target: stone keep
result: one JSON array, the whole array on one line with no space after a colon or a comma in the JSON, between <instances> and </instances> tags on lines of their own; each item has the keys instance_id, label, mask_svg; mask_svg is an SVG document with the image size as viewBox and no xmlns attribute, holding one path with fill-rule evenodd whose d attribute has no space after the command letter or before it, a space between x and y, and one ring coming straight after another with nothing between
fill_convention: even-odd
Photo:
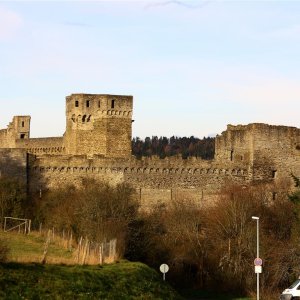
<instances>
[{"instance_id":1,"label":"stone keep","mask_svg":"<svg viewBox=\"0 0 300 300\"><path fill-rule=\"evenodd\" d=\"M82 94L74 94L66 98L66 131L64 137L64 143L67 154L92 156L99 155L106 157L130 157L131 153L132 104L133 100L133 96L100 95Z\"/></svg>"},{"instance_id":2,"label":"stone keep","mask_svg":"<svg viewBox=\"0 0 300 300\"><path fill-rule=\"evenodd\" d=\"M200 204L213 200L223 187L231 183L243 186L258 182L268 183L271 187L270 197L276 198L278 183L283 180L288 180L288 190L294 186L291 174L300 177L300 129L294 127L278 126L256 123L245 125L228 125L226 130L215 138L215 156L213 160L204 160L193 157L186 159L171 156L163 159L153 156L139 160L131 155L133 96L98 94L72 94L66 98L66 130L63 137L37 138L30 138L30 116L16 116L6 129L0 130L0 174L18 177L28 184L28 190L33 193L44 189L60 187L62 183L79 185L83 177L108 181L112 183L127 182L136 189L138 198L143 206L160 205L175 199L190 199Z\"/></svg>"}]
</instances>

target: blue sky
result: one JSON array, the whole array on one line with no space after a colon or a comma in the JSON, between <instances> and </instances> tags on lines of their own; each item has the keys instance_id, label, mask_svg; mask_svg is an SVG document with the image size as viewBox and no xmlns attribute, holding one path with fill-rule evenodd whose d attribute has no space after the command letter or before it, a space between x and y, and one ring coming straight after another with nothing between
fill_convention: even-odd
<instances>
[{"instance_id":1,"label":"blue sky","mask_svg":"<svg viewBox=\"0 0 300 300\"><path fill-rule=\"evenodd\" d=\"M31 115L31 137L61 136L65 129L65 96L75 93L123 94L134 96L134 111L133 136L206 136L224 131L227 124L245 124L256 122L300 127L300 1L289 2L285 1L193 1L76 1L0 1L0 127L5 128L14 115Z\"/></svg>"}]
</instances>

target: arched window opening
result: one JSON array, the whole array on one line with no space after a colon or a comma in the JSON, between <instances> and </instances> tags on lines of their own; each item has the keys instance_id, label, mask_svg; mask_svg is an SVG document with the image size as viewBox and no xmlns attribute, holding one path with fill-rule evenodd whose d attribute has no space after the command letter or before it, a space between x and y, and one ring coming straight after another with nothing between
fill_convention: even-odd
<instances>
[{"instance_id":1,"label":"arched window opening","mask_svg":"<svg viewBox=\"0 0 300 300\"><path fill-rule=\"evenodd\" d=\"M75 102L75 107L79 107L79 101L77 99Z\"/></svg>"},{"instance_id":2,"label":"arched window opening","mask_svg":"<svg viewBox=\"0 0 300 300\"><path fill-rule=\"evenodd\" d=\"M111 103L111 108L114 108L115 106L115 100L112 100Z\"/></svg>"},{"instance_id":3,"label":"arched window opening","mask_svg":"<svg viewBox=\"0 0 300 300\"><path fill-rule=\"evenodd\" d=\"M82 120L82 122L85 122L86 120L86 115L83 115Z\"/></svg>"}]
</instances>

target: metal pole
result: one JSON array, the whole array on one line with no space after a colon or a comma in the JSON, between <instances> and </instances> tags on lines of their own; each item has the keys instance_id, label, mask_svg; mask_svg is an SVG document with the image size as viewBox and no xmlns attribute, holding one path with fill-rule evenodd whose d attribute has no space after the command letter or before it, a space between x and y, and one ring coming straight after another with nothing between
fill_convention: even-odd
<instances>
[{"instance_id":1,"label":"metal pole","mask_svg":"<svg viewBox=\"0 0 300 300\"><path fill-rule=\"evenodd\" d=\"M259 258L259 219L257 219L257 258ZM257 300L259 300L259 273L257 273Z\"/></svg>"}]
</instances>

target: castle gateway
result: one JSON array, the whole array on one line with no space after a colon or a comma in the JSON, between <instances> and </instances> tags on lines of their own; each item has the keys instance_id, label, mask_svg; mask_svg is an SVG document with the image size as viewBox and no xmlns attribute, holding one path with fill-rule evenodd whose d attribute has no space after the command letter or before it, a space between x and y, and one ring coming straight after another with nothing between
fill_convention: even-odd
<instances>
[{"instance_id":1,"label":"castle gateway","mask_svg":"<svg viewBox=\"0 0 300 300\"><path fill-rule=\"evenodd\" d=\"M213 160L204 160L193 157L186 159L175 157L160 159L156 157L149 157L139 160L131 155L133 97L129 96L98 94L73 94L66 98L66 130L63 137L39 138L30 138L30 116L15 116L6 129L0 130L0 176L14 176L26 181L30 193L51 188L59 187L62 183L79 184L83 178L91 178L108 181L114 184L120 182L127 182L137 189L137 194L143 206L166 203L172 199L190 199L200 204L210 200L229 182L244 186L259 182L265 182L273 186L273 191L270 196L274 198L276 194L276 183L287 179L291 189L293 185L292 174L300 178L300 129L295 127L278 126L256 123L245 125L228 125L226 130L216 137L215 143L215 155Z\"/></svg>"}]
</instances>

